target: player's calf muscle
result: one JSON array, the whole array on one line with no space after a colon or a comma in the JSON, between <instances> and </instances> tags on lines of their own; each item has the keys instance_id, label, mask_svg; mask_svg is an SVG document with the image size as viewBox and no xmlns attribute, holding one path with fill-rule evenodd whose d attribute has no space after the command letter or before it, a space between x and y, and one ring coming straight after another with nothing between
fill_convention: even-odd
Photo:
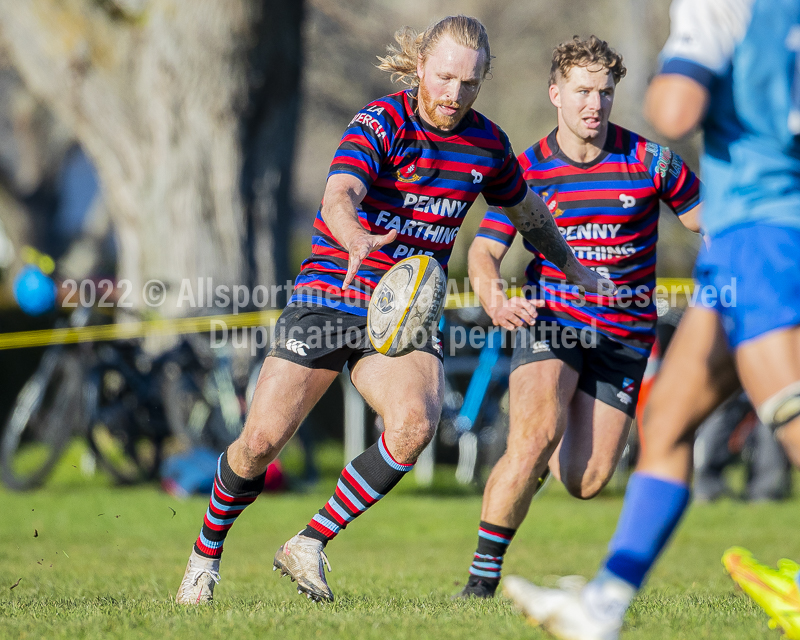
<instances>
[{"instance_id":1,"label":"player's calf muscle","mask_svg":"<svg viewBox=\"0 0 800 640\"><path fill-rule=\"evenodd\" d=\"M423 402L416 405L407 405L388 415L383 415L386 432L387 445L394 456L403 462L410 462L414 461L435 435L436 427L441 410L441 404L432 407L433 402Z\"/></svg>"},{"instance_id":2,"label":"player's calf muscle","mask_svg":"<svg viewBox=\"0 0 800 640\"><path fill-rule=\"evenodd\" d=\"M393 456L399 462L406 464L414 463L425 448L431 441L434 433L431 431L422 435L419 433L409 434L405 433L397 434L391 439L387 437L387 445Z\"/></svg>"}]
</instances>

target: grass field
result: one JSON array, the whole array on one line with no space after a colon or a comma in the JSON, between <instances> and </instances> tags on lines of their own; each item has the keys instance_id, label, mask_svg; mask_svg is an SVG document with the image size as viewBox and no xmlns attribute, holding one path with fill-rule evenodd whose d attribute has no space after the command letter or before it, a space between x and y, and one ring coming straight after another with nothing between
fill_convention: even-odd
<instances>
[{"instance_id":1,"label":"grass field","mask_svg":"<svg viewBox=\"0 0 800 640\"><path fill-rule=\"evenodd\" d=\"M189 609L175 605L173 599L206 506L205 497L179 502L153 488L115 489L102 480L83 478L70 457L44 491L27 494L0 493L0 574L0 638L222 638L226 640L250 638L412 638L546 638L544 634L527 626L503 597L487 602L449 600L464 581L475 543L481 497L457 490L447 479L453 471L443 470L437 494L419 492L409 477L387 498L363 516L328 546L333 571L328 578L338 600L332 605L315 604L298 595L290 582L270 570L276 547L299 530L327 498L335 480L330 475L314 493L262 496L237 522L227 543L213 608ZM773 635L762 612L734 588L719 564L723 550L734 543L747 546L763 561L773 562L783 555L800 558L798 502L750 506L729 501L692 508L681 530L626 619L625 639L759 639ZM581 504L553 484L537 499L506 560L506 571L546 582L552 574L592 573L602 558L621 506L621 496L606 496Z\"/></svg>"}]
</instances>

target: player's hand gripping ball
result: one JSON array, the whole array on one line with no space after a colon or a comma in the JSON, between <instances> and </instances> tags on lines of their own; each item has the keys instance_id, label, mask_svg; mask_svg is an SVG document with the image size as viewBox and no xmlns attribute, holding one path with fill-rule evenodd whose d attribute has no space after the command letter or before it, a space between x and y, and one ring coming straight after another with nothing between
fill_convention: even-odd
<instances>
[{"instance_id":1,"label":"player's hand gripping ball","mask_svg":"<svg viewBox=\"0 0 800 640\"><path fill-rule=\"evenodd\" d=\"M378 352L391 357L403 355L426 344L436 327L443 311L446 289L446 278L443 270L436 260L428 256L413 256L402 260L386 271L374 291L368 307L367 330L372 345Z\"/></svg>"}]
</instances>

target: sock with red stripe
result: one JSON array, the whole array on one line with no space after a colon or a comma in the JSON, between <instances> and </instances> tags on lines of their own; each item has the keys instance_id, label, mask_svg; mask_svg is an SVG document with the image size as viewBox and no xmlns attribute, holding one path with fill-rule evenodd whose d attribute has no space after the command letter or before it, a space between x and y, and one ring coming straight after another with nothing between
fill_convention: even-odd
<instances>
[{"instance_id":1,"label":"sock with red stripe","mask_svg":"<svg viewBox=\"0 0 800 640\"><path fill-rule=\"evenodd\" d=\"M225 538L233 523L245 508L254 501L263 490L266 473L251 479L241 478L228 465L227 451L220 456L209 505L200 534L194 546L196 553L207 558L217 559L221 557Z\"/></svg>"},{"instance_id":2,"label":"sock with red stripe","mask_svg":"<svg viewBox=\"0 0 800 640\"><path fill-rule=\"evenodd\" d=\"M481 521L479 525L479 536L477 549L469 572L473 577L482 579L495 585L499 583L504 556L516 530Z\"/></svg>"},{"instance_id":3,"label":"sock with red stripe","mask_svg":"<svg viewBox=\"0 0 800 640\"><path fill-rule=\"evenodd\" d=\"M389 452L383 434L376 443L351 461L342 472L333 496L309 523L301 535L319 540L324 544L333 538L353 520L383 497L413 468L414 464L403 464L396 461Z\"/></svg>"}]
</instances>

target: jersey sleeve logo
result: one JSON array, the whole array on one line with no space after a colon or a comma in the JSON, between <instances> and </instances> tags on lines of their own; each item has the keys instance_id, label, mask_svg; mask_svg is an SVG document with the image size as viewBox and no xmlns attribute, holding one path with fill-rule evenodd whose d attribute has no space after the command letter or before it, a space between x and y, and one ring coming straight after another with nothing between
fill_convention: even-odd
<instances>
[{"instance_id":1,"label":"jersey sleeve logo","mask_svg":"<svg viewBox=\"0 0 800 640\"><path fill-rule=\"evenodd\" d=\"M397 170L396 176L399 181L409 183L418 181L421 177L416 173L417 165L417 158L411 164Z\"/></svg>"},{"instance_id":2,"label":"jersey sleeve logo","mask_svg":"<svg viewBox=\"0 0 800 640\"><path fill-rule=\"evenodd\" d=\"M558 192L554 191L552 198L547 191L541 193L542 198L545 202L547 207L551 214L554 218L558 217L564 213L562 209L559 208L558 203Z\"/></svg>"},{"instance_id":3,"label":"jersey sleeve logo","mask_svg":"<svg viewBox=\"0 0 800 640\"><path fill-rule=\"evenodd\" d=\"M658 160L657 167L657 171L659 175L664 179L668 170L670 166L672 158L672 154L671 150L667 147L662 147L660 157Z\"/></svg>"},{"instance_id":4,"label":"jersey sleeve logo","mask_svg":"<svg viewBox=\"0 0 800 640\"><path fill-rule=\"evenodd\" d=\"M471 170L471 174L473 177L473 184L478 184L482 182L483 178L483 174L480 172L474 169Z\"/></svg>"},{"instance_id":5,"label":"jersey sleeve logo","mask_svg":"<svg viewBox=\"0 0 800 640\"><path fill-rule=\"evenodd\" d=\"M350 122L348 126L351 126L357 123L362 125L372 130L374 132L376 139L384 139L387 135L385 130L380 121L368 113L362 111L357 114ZM382 113L385 110L381 107L372 107L366 110L378 114Z\"/></svg>"},{"instance_id":6,"label":"jersey sleeve logo","mask_svg":"<svg viewBox=\"0 0 800 640\"><path fill-rule=\"evenodd\" d=\"M652 142L648 142L645 147L647 152L651 153L656 163L656 172L660 175L663 180L666 176L668 171L675 177L679 176L682 165L679 156L675 155L668 147L664 147Z\"/></svg>"}]
</instances>

